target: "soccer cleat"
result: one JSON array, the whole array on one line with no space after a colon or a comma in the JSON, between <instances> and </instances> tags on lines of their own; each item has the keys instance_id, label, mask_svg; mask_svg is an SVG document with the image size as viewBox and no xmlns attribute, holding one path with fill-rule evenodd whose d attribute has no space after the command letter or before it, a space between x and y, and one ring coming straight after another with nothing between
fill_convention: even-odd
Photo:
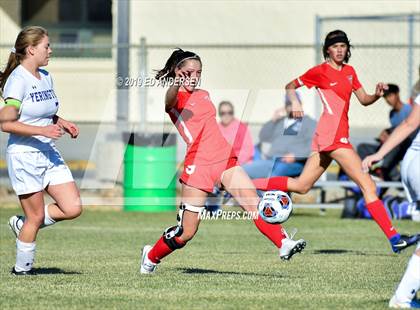
<instances>
[{"instance_id":1,"label":"soccer cleat","mask_svg":"<svg viewBox=\"0 0 420 310\"><path fill-rule=\"evenodd\" d=\"M10 218L8 223L10 228L17 238L19 235L23 225L25 218L24 216L16 215Z\"/></svg>"},{"instance_id":2,"label":"soccer cleat","mask_svg":"<svg viewBox=\"0 0 420 310\"><path fill-rule=\"evenodd\" d=\"M150 274L154 272L156 270L157 264L153 263L148 257L148 254L152 248L150 245L145 245L142 251L142 255L140 269L140 273L145 274Z\"/></svg>"},{"instance_id":3,"label":"soccer cleat","mask_svg":"<svg viewBox=\"0 0 420 310\"><path fill-rule=\"evenodd\" d=\"M409 302L399 302L396 297L395 294L391 299L389 303L389 308L397 308L401 309L405 308L408 309L412 308L416 308L420 309L420 304L418 301L414 300L413 300Z\"/></svg>"},{"instance_id":4,"label":"soccer cleat","mask_svg":"<svg viewBox=\"0 0 420 310\"><path fill-rule=\"evenodd\" d=\"M11 275L12 274L16 276L25 276L36 275L36 274L32 269L27 271L16 271L14 266L11 271Z\"/></svg>"},{"instance_id":5,"label":"soccer cleat","mask_svg":"<svg viewBox=\"0 0 420 310\"><path fill-rule=\"evenodd\" d=\"M280 258L283 260L290 260L293 255L297 253L299 253L304 249L306 245L306 241L302 239L297 240L297 241L293 240L293 238L297 231L297 229L296 229L292 232L290 239L285 230L284 232L286 236L286 238L282 240L282 245L279 250Z\"/></svg>"},{"instance_id":6,"label":"soccer cleat","mask_svg":"<svg viewBox=\"0 0 420 310\"><path fill-rule=\"evenodd\" d=\"M410 246L414 245L418 242L420 242L420 234L417 234L413 235L399 235L395 236L390 239L392 250L396 253L398 253Z\"/></svg>"}]
</instances>

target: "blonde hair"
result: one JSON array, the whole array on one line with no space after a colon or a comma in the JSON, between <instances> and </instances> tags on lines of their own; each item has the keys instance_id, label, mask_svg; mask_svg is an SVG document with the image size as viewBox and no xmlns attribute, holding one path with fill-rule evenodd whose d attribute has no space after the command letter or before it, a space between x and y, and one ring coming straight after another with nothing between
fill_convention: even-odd
<instances>
[{"instance_id":1,"label":"blonde hair","mask_svg":"<svg viewBox=\"0 0 420 310\"><path fill-rule=\"evenodd\" d=\"M8 61L6 66L3 72L0 71L0 90L2 91L7 80L12 71L19 65L26 55L28 46L35 46L40 43L44 36L48 36L48 32L45 28L38 26L28 26L23 28L18 35L14 46L14 50L10 53Z\"/></svg>"}]
</instances>

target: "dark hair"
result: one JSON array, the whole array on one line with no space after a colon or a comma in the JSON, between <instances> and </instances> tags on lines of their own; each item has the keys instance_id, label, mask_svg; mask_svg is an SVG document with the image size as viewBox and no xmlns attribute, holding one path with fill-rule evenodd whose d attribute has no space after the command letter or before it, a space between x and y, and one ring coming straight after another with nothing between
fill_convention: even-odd
<instances>
[{"instance_id":1,"label":"dark hair","mask_svg":"<svg viewBox=\"0 0 420 310\"><path fill-rule=\"evenodd\" d=\"M218 112L220 115L221 108L226 105L227 106L231 108L233 113L234 113L234 108L233 104L229 101L221 101L219 104L218 108Z\"/></svg>"},{"instance_id":2,"label":"dark hair","mask_svg":"<svg viewBox=\"0 0 420 310\"><path fill-rule=\"evenodd\" d=\"M330 46L340 42L341 43L345 43L347 46L347 52L343 62L348 63L351 56L351 49L353 46L351 45L349 40L345 32L341 30L335 30L330 32L329 32L325 38L324 43L322 50L324 58L325 59L329 58L328 49Z\"/></svg>"},{"instance_id":3,"label":"dark hair","mask_svg":"<svg viewBox=\"0 0 420 310\"><path fill-rule=\"evenodd\" d=\"M163 68L159 70L155 70L156 72L155 78L157 79L161 79L168 80L171 78L175 78L175 69L181 65L186 59L195 59L199 61L201 64L201 60L199 56L193 52L189 51L185 51L180 48L177 48L171 55Z\"/></svg>"},{"instance_id":4,"label":"dark hair","mask_svg":"<svg viewBox=\"0 0 420 310\"><path fill-rule=\"evenodd\" d=\"M3 90L5 84L7 79L11 73L20 63L26 55L26 48L29 46L34 46L38 44L43 38L43 37L48 35L47 30L42 27L38 26L27 26L21 30L17 37L14 47L15 51L11 52L9 56L7 64L3 72L0 71L0 90Z\"/></svg>"},{"instance_id":5,"label":"dark hair","mask_svg":"<svg viewBox=\"0 0 420 310\"><path fill-rule=\"evenodd\" d=\"M398 86L399 85L393 84L389 83L391 84L387 84L388 88L387 90L384 90L384 94L383 96L385 97L391 94L399 94L400 90Z\"/></svg>"}]
</instances>

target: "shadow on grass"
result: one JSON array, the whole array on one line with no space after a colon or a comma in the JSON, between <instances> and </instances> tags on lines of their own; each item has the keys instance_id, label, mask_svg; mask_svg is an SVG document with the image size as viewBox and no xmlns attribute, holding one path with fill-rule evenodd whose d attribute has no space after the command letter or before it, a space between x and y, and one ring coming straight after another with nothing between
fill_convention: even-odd
<instances>
[{"instance_id":1,"label":"shadow on grass","mask_svg":"<svg viewBox=\"0 0 420 310\"><path fill-rule=\"evenodd\" d=\"M375 252L370 252L372 253L366 252L358 251L342 249L319 249L321 250L316 250L312 251L312 254L319 255L319 254L336 255L352 255L371 256L382 256L387 255Z\"/></svg>"},{"instance_id":2,"label":"shadow on grass","mask_svg":"<svg viewBox=\"0 0 420 310\"><path fill-rule=\"evenodd\" d=\"M312 252L315 254L347 254L353 251L342 249L320 249L322 250L316 250ZM363 255L364 253L358 251L357 254L361 254Z\"/></svg>"},{"instance_id":3,"label":"shadow on grass","mask_svg":"<svg viewBox=\"0 0 420 310\"><path fill-rule=\"evenodd\" d=\"M54 267L50 268L33 268L33 271L38 275L52 275L56 274L61 275L76 275L81 274L80 272L72 271L67 271L59 268L55 268Z\"/></svg>"},{"instance_id":4,"label":"shadow on grass","mask_svg":"<svg viewBox=\"0 0 420 310\"><path fill-rule=\"evenodd\" d=\"M282 277L284 276L269 274L265 274L249 272L244 272L226 271L214 270L210 269L194 268L176 268L183 273L188 274L206 274L227 275L236 275L255 276L272 277L274 276L278 278L278 277Z\"/></svg>"}]
</instances>

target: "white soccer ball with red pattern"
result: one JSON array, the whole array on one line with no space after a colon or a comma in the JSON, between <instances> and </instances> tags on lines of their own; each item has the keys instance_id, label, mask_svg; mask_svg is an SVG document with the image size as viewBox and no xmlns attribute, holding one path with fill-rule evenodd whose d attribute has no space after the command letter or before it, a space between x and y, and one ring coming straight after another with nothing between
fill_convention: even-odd
<instances>
[{"instance_id":1,"label":"white soccer ball with red pattern","mask_svg":"<svg viewBox=\"0 0 420 310\"><path fill-rule=\"evenodd\" d=\"M262 198L259 203L258 208L259 216L265 221L269 223L275 224L282 223L286 222L289 218L293 210L291 197L289 197L287 193L280 191L267 191Z\"/></svg>"}]
</instances>

